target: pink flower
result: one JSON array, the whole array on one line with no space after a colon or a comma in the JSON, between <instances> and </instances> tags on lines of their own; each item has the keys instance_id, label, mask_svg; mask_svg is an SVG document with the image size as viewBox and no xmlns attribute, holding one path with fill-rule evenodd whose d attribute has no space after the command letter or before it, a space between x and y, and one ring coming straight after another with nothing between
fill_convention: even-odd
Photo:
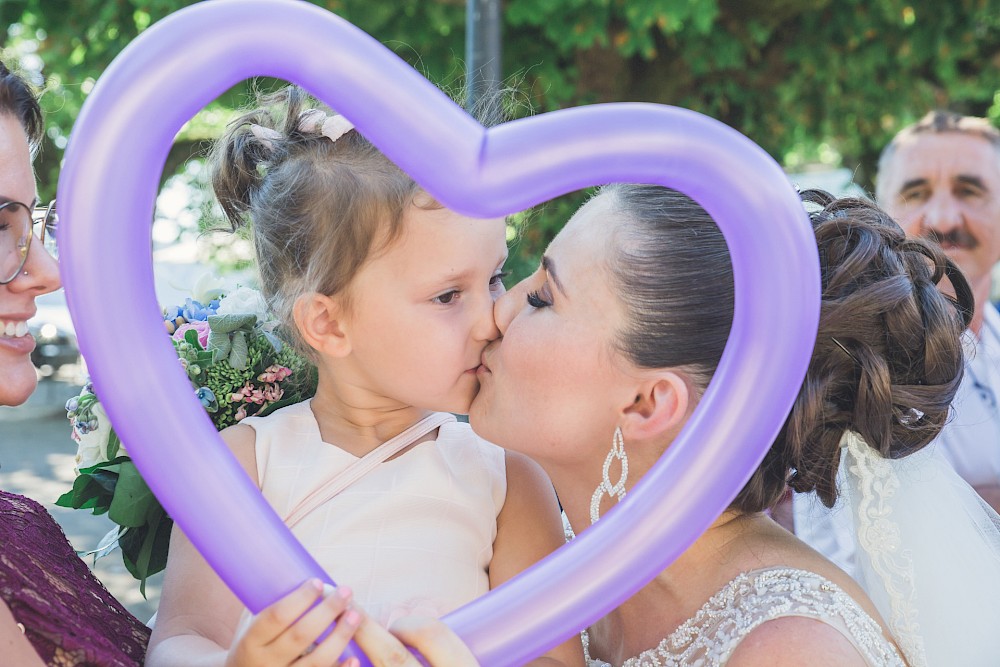
<instances>
[{"instance_id":1,"label":"pink flower","mask_svg":"<svg viewBox=\"0 0 1000 667\"><path fill-rule=\"evenodd\" d=\"M247 414L245 406L241 406L235 414L235 420L240 421L247 417Z\"/></svg>"},{"instance_id":2,"label":"pink flower","mask_svg":"<svg viewBox=\"0 0 1000 667\"><path fill-rule=\"evenodd\" d=\"M258 381L269 383L281 382L292 374L292 372L289 368L278 365L273 365L264 370L264 372L258 376Z\"/></svg>"},{"instance_id":3,"label":"pink flower","mask_svg":"<svg viewBox=\"0 0 1000 667\"><path fill-rule=\"evenodd\" d=\"M172 335L173 340L180 342L184 340L185 333L189 330L193 330L197 332L199 343L203 349L207 349L208 340L210 331L207 321L196 320L182 324Z\"/></svg>"}]
</instances>

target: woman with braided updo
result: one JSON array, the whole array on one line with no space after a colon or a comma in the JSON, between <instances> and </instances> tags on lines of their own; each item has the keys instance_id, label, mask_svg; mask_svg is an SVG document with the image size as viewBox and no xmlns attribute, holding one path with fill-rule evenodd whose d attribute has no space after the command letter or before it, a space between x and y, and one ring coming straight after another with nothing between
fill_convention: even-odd
<instances>
[{"instance_id":1,"label":"woman with braided updo","mask_svg":"<svg viewBox=\"0 0 1000 667\"><path fill-rule=\"evenodd\" d=\"M768 455L729 507L685 553L625 603L589 628L587 646L591 665L868 666L983 665L995 657L988 637L950 633L935 607L944 606L963 623L982 611L994 625L997 617L965 590L935 590L939 580L923 571L922 551L936 563L933 576L948 568L932 558L942 534L923 536L910 515L925 513L925 505L900 507L897 498L910 498L942 472L927 445L942 427L963 371L962 335L972 315L973 299L966 280L936 245L908 238L888 216L867 201L803 193L815 231L822 274L821 314L815 348L799 396ZM725 238L706 212L687 196L656 185L610 185L580 209L550 245L538 271L498 300L495 312L502 339L486 348L481 390L472 405L469 421L481 436L535 458L550 475L572 528L583 530L615 501L610 481L627 459L626 493L672 443L694 411L720 359L731 327L734 298L732 271ZM859 533L870 548L872 577L860 584L775 523L766 513L790 486L797 491L816 491L828 504L845 492L859 515ZM437 666L470 664L459 639L438 623L412 620L394 629L395 638L417 648ZM980 507L978 514L947 513L934 525L954 523L967 529L959 541L982 555L974 575L988 582L996 554L975 530L992 520ZM400 644L373 624L364 624L357 637L378 665ZM850 481L837 484L841 464Z\"/></svg>"}]
</instances>

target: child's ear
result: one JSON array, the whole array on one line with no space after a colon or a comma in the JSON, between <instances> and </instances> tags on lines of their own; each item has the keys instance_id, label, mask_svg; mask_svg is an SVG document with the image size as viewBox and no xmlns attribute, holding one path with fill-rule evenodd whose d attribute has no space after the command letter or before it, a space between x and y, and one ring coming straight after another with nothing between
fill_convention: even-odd
<instances>
[{"instance_id":1,"label":"child's ear","mask_svg":"<svg viewBox=\"0 0 1000 667\"><path fill-rule=\"evenodd\" d=\"M293 308L293 320L304 342L321 354L334 357L346 357L351 351L351 345L346 330L346 320L343 307L338 300L319 293L310 293L298 297Z\"/></svg>"},{"instance_id":2,"label":"child's ear","mask_svg":"<svg viewBox=\"0 0 1000 667\"><path fill-rule=\"evenodd\" d=\"M692 399L690 384L683 375L672 371L659 371L642 379L636 387L633 402L621 411L621 426L626 442L659 439L666 434L675 435L687 418Z\"/></svg>"}]
</instances>

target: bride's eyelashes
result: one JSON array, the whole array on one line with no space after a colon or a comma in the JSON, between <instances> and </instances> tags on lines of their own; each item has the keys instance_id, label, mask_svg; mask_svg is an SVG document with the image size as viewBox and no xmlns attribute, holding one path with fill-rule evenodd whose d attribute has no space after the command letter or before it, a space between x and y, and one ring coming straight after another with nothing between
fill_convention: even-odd
<instances>
[{"instance_id":1,"label":"bride's eyelashes","mask_svg":"<svg viewBox=\"0 0 1000 667\"><path fill-rule=\"evenodd\" d=\"M548 307L552 305L550 301L545 301L540 295L539 291L528 292L526 299L529 305L534 308L539 309Z\"/></svg>"}]
</instances>

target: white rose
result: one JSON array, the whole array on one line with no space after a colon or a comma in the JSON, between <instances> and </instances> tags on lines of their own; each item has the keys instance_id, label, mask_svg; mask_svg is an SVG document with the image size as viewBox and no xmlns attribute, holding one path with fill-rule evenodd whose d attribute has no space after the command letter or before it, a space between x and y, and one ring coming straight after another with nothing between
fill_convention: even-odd
<instances>
[{"instance_id":1,"label":"white rose","mask_svg":"<svg viewBox=\"0 0 1000 667\"><path fill-rule=\"evenodd\" d=\"M93 417L99 422L97 428L84 434L77 430L79 441L78 451L76 457L77 474L81 468L86 468L108 460L107 453L108 443L112 428L109 420L105 411L100 403L95 403L91 409ZM119 450L118 455L127 455L123 446Z\"/></svg>"},{"instance_id":2,"label":"white rose","mask_svg":"<svg viewBox=\"0 0 1000 667\"><path fill-rule=\"evenodd\" d=\"M205 272L198 277L191 291L193 299L207 306L212 300L220 297L225 291L225 281L213 273Z\"/></svg>"},{"instance_id":3,"label":"white rose","mask_svg":"<svg viewBox=\"0 0 1000 667\"><path fill-rule=\"evenodd\" d=\"M260 292L248 287L239 287L221 299L217 312L218 315L234 315L253 314L257 316L259 324L266 322L271 318L266 302Z\"/></svg>"}]
</instances>

